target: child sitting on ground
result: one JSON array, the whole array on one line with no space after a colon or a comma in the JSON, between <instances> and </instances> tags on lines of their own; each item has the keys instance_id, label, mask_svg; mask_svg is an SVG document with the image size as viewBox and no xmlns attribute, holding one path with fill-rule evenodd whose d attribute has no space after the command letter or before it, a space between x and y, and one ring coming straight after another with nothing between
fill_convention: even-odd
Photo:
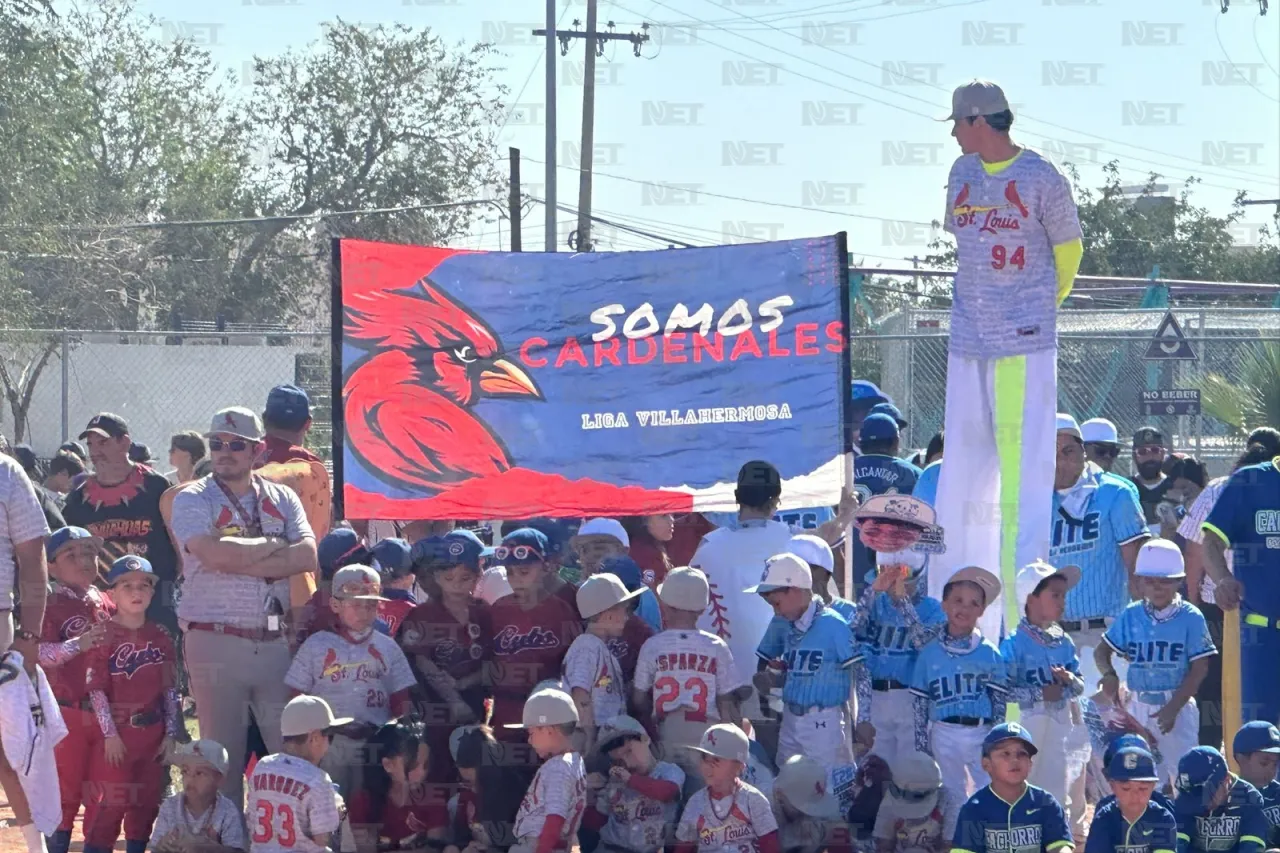
<instances>
[{"instance_id":1,"label":"child sitting on ground","mask_svg":"<svg viewBox=\"0 0 1280 853\"><path fill-rule=\"evenodd\" d=\"M632 717L623 715L615 718L600 730L598 737L599 750L614 763L607 775L596 773L589 774L586 781L590 802L582 825L600 833L599 853L622 850L638 853L658 853L671 841L670 830L676 820L685 773L674 764L657 761L652 751L648 734L640 723Z\"/></svg>"},{"instance_id":2,"label":"child sitting on ground","mask_svg":"<svg viewBox=\"0 0 1280 853\"><path fill-rule=\"evenodd\" d=\"M1280 781L1276 780L1278 766L1280 762L1280 729L1268 722L1257 720L1246 724L1235 734L1232 747L1240 777L1258 789L1263 799L1263 811L1270 828L1266 841L1267 849L1280 848Z\"/></svg>"},{"instance_id":3,"label":"child sitting on ground","mask_svg":"<svg viewBox=\"0 0 1280 853\"><path fill-rule=\"evenodd\" d=\"M215 741L204 739L186 745L175 750L174 761L181 769L182 790L163 801L152 832L150 846L151 853L232 853L249 849L243 813L232 801L218 790L228 766L228 757L225 748Z\"/></svg>"},{"instance_id":4,"label":"child sitting on ground","mask_svg":"<svg viewBox=\"0 0 1280 853\"><path fill-rule=\"evenodd\" d=\"M1174 853L1178 846L1176 821L1172 813L1153 799L1158 780L1154 759L1147 750L1136 747L1125 747L1115 751L1107 765L1107 775L1115 797L1097 808L1090 827L1084 853L1134 853L1134 841L1139 839L1144 850L1150 853Z\"/></svg>"},{"instance_id":5,"label":"child sitting on ground","mask_svg":"<svg viewBox=\"0 0 1280 853\"><path fill-rule=\"evenodd\" d=\"M1224 850L1234 853L1260 853L1265 849L1269 826L1264 814L1261 794L1251 784L1231 773L1223 756L1213 747L1198 746L1183 755L1177 765L1175 808L1179 841L1178 852L1217 853Z\"/></svg>"}]
</instances>

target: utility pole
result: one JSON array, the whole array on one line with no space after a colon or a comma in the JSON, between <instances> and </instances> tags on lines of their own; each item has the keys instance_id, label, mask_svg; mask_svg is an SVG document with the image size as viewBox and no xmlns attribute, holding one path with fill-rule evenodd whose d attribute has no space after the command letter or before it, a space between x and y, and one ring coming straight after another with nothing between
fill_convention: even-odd
<instances>
[{"instance_id":1,"label":"utility pole","mask_svg":"<svg viewBox=\"0 0 1280 853\"><path fill-rule=\"evenodd\" d=\"M569 246L573 251L584 252L594 250L590 239L591 215L592 171L594 156L594 113L596 57L603 56L605 41L627 41L632 44L634 56L639 57L642 45L649 40L647 23L642 26L643 33L613 33L615 25L612 21L607 22L607 32L597 31L597 0L588 0L586 30L576 29L582 22L575 19L572 30L555 32L551 18L554 0L548 0L548 29L534 31L534 35L547 35L549 40L558 39L561 45L561 55L567 55L571 39L581 38L586 41L583 83L583 117L579 168L580 177L578 213L578 228L570 235ZM548 177L547 204L548 251L554 251L554 239L556 204L553 180ZM548 106L548 148L554 145L555 108ZM548 90L554 87L553 71L548 70ZM548 172L552 171L554 153L548 153ZM553 61L550 51L547 59L549 70ZM549 93L548 104L554 104L553 98Z\"/></svg>"},{"instance_id":2,"label":"utility pole","mask_svg":"<svg viewBox=\"0 0 1280 853\"><path fill-rule=\"evenodd\" d=\"M556 252L556 226L557 206L556 183L557 162L556 153L556 74L555 66L557 33L556 28L556 0L546 0L545 23L546 29L534 33L545 35L545 73L546 123L545 146L545 193L546 199L545 222L545 252Z\"/></svg>"},{"instance_id":3,"label":"utility pole","mask_svg":"<svg viewBox=\"0 0 1280 853\"><path fill-rule=\"evenodd\" d=\"M1280 216L1280 198L1274 199L1242 200L1241 205L1276 205L1277 209L1277 216Z\"/></svg>"},{"instance_id":4,"label":"utility pole","mask_svg":"<svg viewBox=\"0 0 1280 853\"><path fill-rule=\"evenodd\" d=\"M521 215L521 188L520 165L520 152L518 148L509 147L509 164L510 170L509 185L509 216L511 224L510 251L515 252L522 252Z\"/></svg>"}]
</instances>

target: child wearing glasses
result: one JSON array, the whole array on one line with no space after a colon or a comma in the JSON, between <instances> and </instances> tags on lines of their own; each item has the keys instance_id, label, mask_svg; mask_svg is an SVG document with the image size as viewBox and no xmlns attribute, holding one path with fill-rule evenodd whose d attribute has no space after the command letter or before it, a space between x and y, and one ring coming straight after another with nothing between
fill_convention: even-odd
<instances>
[{"instance_id":1,"label":"child wearing glasses","mask_svg":"<svg viewBox=\"0 0 1280 853\"><path fill-rule=\"evenodd\" d=\"M872 835L876 845L876 853L935 853L949 849L960 803L943 788L941 773L935 760L920 752L907 752L896 760L877 815Z\"/></svg>"}]
</instances>

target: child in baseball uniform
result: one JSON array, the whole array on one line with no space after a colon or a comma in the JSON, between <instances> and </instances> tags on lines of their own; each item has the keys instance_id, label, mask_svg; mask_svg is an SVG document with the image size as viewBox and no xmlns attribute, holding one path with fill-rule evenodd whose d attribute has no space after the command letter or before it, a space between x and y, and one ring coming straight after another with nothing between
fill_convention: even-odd
<instances>
[{"instance_id":1,"label":"child in baseball uniform","mask_svg":"<svg viewBox=\"0 0 1280 853\"><path fill-rule=\"evenodd\" d=\"M629 593L620 579L611 574L594 574L577 589L577 607L586 623L586 630L574 640L565 656L563 664L563 679L578 709L579 725L584 737L583 755L594 756L598 729L626 711L626 689L619 662L608 646L609 640L620 637L630 614L628 603L640 595L640 590Z\"/></svg>"},{"instance_id":2,"label":"child in baseball uniform","mask_svg":"<svg viewBox=\"0 0 1280 853\"><path fill-rule=\"evenodd\" d=\"M1159 757L1149 746L1147 742L1142 736L1130 732L1113 737L1103 750L1100 759L1102 774L1111 792L1097 802L1095 812L1115 800L1116 796L1113 780L1110 774L1115 755L1122 749L1136 750L1150 754L1158 767ZM1151 802L1164 808L1173 814L1175 810L1173 800L1156 786L1152 786L1151 794L1147 795Z\"/></svg>"},{"instance_id":3,"label":"child in baseball uniform","mask_svg":"<svg viewBox=\"0 0 1280 853\"><path fill-rule=\"evenodd\" d=\"M358 565L341 568L334 576L330 605L338 620L334 630L322 630L309 637L299 649L285 677L285 683L297 693L319 696L352 722L333 732L332 742L321 765L349 801L358 788L366 759L364 743L385 722L410 710L410 690L417 682L403 653L394 640L374 628L378 605L383 600L379 576L370 567Z\"/></svg>"},{"instance_id":4,"label":"child in baseball uniform","mask_svg":"<svg viewBox=\"0 0 1280 853\"><path fill-rule=\"evenodd\" d=\"M176 662L173 644L167 631L145 617L154 594L157 578L148 560L129 554L114 561L106 577L117 610L107 626L105 642L91 650L85 675L89 696L103 739L90 760L89 778L95 794L86 805L84 823L86 853L107 853L113 849L123 827L128 853L141 853L147 845L163 795L167 775L162 762L173 739L185 736L176 688Z\"/></svg>"},{"instance_id":5,"label":"child in baseball uniform","mask_svg":"<svg viewBox=\"0 0 1280 853\"><path fill-rule=\"evenodd\" d=\"M1131 603L1108 629L1095 652L1095 662L1103 675L1102 690L1111 700L1118 700L1119 680L1110 657L1116 652L1129 662L1126 679L1130 694L1127 711L1141 724L1154 732L1163 759L1157 767L1164 787L1172 784L1175 762L1199 742L1199 713L1194 697L1208 671L1209 659L1217 653L1201 610L1182 599L1178 591L1186 576L1181 552L1174 543L1156 538L1144 544L1137 555L1135 575L1141 579L1145 600Z\"/></svg>"},{"instance_id":6,"label":"child in baseball uniform","mask_svg":"<svg viewBox=\"0 0 1280 853\"><path fill-rule=\"evenodd\" d=\"M1065 808L1068 792L1067 739L1072 729L1071 702L1083 693L1084 685L1074 644L1058 623L1064 613L1066 592L1078 582L1081 573L1075 565L1058 569L1041 560L1022 567L1017 576L1018 601L1025 602L1023 616L1013 633L1002 642L1001 651L1008 668L1010 696L1019 706L1021 722L1042 750L1040 757L1033 765L1030 782L1049 791Z\"/></svg>"},{"instance_id":7,"label":"child in baseball uniform","mask_svg":"<svg viewBox=\"0 0 1280 853\"><path fill-rule=\"evenodd\" d=\"M874 729L874 743L870 752L892 763L899 755L915 751L912 697L909 687L918 652L940 633L947 620L940 602L926 594L923 581L927 560L922 552L909 550L897 552L876 552L877 570L866 577L866 586L851 623L858 646L859 665L855 668L858 724L869 723Z\"/></svg>"},{"instance_id":8,"label":"child in baseball uniform","mask_svg":"<svg viewBox=\"0 0 1280 853\"><path fill-rule=\"evenodd\" d=\"M524 705L521 724L506 724L509 729L525 729L530 747L542 761L517 813L514 830L517 843L509 849L514 853L562 853L574 845L587 803L583 757L575 752L573 742L578 723L578 710L573 698L559 689L542 689L531 694Z\"/></svg>"},{"instance_id":9,"label":"child in baseball uniform","mask_svg":"<svg viewBox=\"0 0 1280 853\"><path fill-rule=\"evenodd\" d=\"M757 655L769 667L756 673L755 683L762 696L781 682L784 711L779 731L777 762L783 765L792 755L810 755L829 768L854 763L849 705L853 685L852 669L855 659L852 633L845 618L827 607L812 593L812 575L807 563L795 555L783 553L768 559L761 582L745 591L761 595L776 613L759 645Z\"/></svg>"},{"instance_id":10,"label":"child in baseball uniform","mask_svg":"<svg viewBox=\"0 0 1280 853\"><path fill-rule=\"evenodd\" d=\"M114 604L97 590L97 557L103 541L82 527L63 527L53 533L45 543L46 559L52 580L47 599L41 636L39 658L69 733L54 748L59 781L62 816L58 829L48 840L49 853L67 853L71 841L72 825L81 805L88 800L85 789L91 757L102 749L102 737L89 700L85 672L89 657L88 652L105 639L105 623L114 611Z\"/></svg>"},{"instance_id":11,"label":"child in baseball uniform","mask_svg":"<svg viewBox=\"0 0 1280 853\"><path fill-rule=\"evenodd\" d=\"M933 755L941 770L944 785L958 801L988 782L985 759L979 762L981 747L993 726L1004 722L1007 697L1006 665L997 648L981 634L976 625L987 606L999 593L1000 583L992 573L979 567L967 567L955 573L944 587L942 605L949 621L944 632L921 650L913 669L912 684L916 750Z\"/></svg>"},{"instance_id":12,"label":"child in baseball uniform","mask_svg":"<svg viewBox=\"0 0 1280 853\"><path fill-rule=\"evenodd\" d=\"M740 778L748 758L749 748L747 735L739 728L728 724L718 724L707 728L696 750L701 756L700 775L707 784L688 800L677 827L675 853L739 853L744 850L756 853L781 853L777 822L770 804L763 793Z\"/></svg>"},{"instance_id":13,"label":"child in baseball uniform","mask_svg":"<svg viewBox=\"0 0 1280 853\"><path fill-rule=\"evenodd\" d=\"M657 853L672 841L671 830L676 820L685 774L675 764L657 761L652 751L649 736L642 725L632 717L624 715L615 718L601 729L598 738L599 750L613 762L606 775L592 772L586 779L589 803L583 822L584 827L600 833L599 853L622 850L637 853Z\"/></svg>"},{"instance_id":14,"label":"child in baseball uniform","mask_svg":"<svg viewBox=\"0 0 1280 853\"><path fill-rule=\"evenodd\" d=\"M228 756L224 747L212 740L204 739L179 747L175 752L173 760L181 769L182 789L162 802L148 846L153 853L232 853L249 849L242 809L218 790L228 766Z\"/></svg>"},{"instance_id":15,"label":"child in baseball uniform","mask_svg":"<svg viewBox=\"0 0 1280 853\"><path fill-rule=\"evenodd\" d=\"M830 788L828 770L813 758L795 755L782 765L775 780L772 799L780 846L783 853L817 853L824 850L830 853L852 853L853 848L849 824L846 820L839 801Z\"/></svg>"},{"instance_id":16,"label":"child in baseball uniform","mask_svg":"<svg viewBox=\"0 0 1280 853\"><path fill-rule=\"evenodd\" d=\"M1246 781L1231 773L1225 759L1215 748L1199 745L1181 757L1177 765L1175 809L1178 831L1178 853L1218 853L1223 850L1232 853L1261 853L1265 850L1269 826L1263 811L1263 800L1260 792Z\"/></svg>"},{"instance_id":17,"label":"child in baseball uniform","mask_svg":"<svg viewBox=\"0 0 1280 853\"><path fill-rule=\"evenodd\" d=\"M934 853L949 849L951 840L954 836L959 804L943 787L941 773L935 760L923 753L907 752L896 760L876 817L872 833L877 853Z\"/></svg>"},{"instance_id":18,"label":"child in baseball uniform","mask_svg":"<svg viewBox=\"0 0 1280 853\"><path fill-rule=\"evenodd\" d=\"M1114 795L1108 802L1099 805L1095 811L1085 847L1086 853L1174 853L1178 849L1177 826L1173 813L1155 800L1152 795L1157 785L1157 776L1154 758L1149 752L1138 747L1126 747L1116 751L1107 766L1107 773Z\"/></svg>"},{"instance_id":19,"label":"child in baseball uniform","mask_svg":"<svg viewBox=\"0 0 1280 853\"><path fill-rule=\"evenodd\" d=\"M265 757L256 763L247 784L245 813L250 837L250 853L326 853L332 836L342 824L344 805L330 777L320 766L328 751L333 731L353 722L352 718L335 718L328 702L317 696L301 695L293 698L283 710L281 719L282 751Z\"/></svg>"},{"instance_id":20,"label":"child in baseball uniform","mask_svg":"<svg viewBox=\"0 0 1280 853\"><path fill-rule=\"evenodd\" d=\"M1280 848L1280 783L1276 779L1278 766L1280 762L1280 729L1267 721L1257 720L1246 724L1235 734L1232 747L1240 777L1258 789L1263 799L1263 811L1269 826L1266 844L1268 849Z\"/></svg>"},{"instance_id":21,"label":"child in baseball uniform","mask_svg":"<svg viewBox=\"0 0 1280 853\"><path fill-rule=\"evenodd\" d=\"M376 853L380 845L406 849L443 844L448 835L447 788L426 783L429 760L429 750L423 725L419 721L393 719L379 729L367 743L371 761L364 774L363 787L347 801L348 821L351 828L357 853Z\"/></svg>"},{"instance_id":22,"label":"child in baseball uniform","mask_svg":"<svg viewBox=\"0 0 1280 853\"><path fill-rule=\"evenodd\" d=\"M683 769L689 794L700 785L697 754L687 749L698 744L707 727L720 722L741 723L739 704L752 690L743 673L738 670L726 641L713 634L696 628L697 621L709 605L709 582L699 569L682 567L671 570L657 589L665 630L646 641L640 649L633 686L633 703L642 718L652 717L662 757Z\"/></svg>"},{"instance_id":23,"label":"child in baseball uniform","mask_svg":"<svg viewBox=\"0 0 1280 853\"><path fill-rule=\"evenodd\" d=\"M1001 723L988 732L981 746L983 771L991 781L962 805L957 818L951 853L1050 853L1075 849L1062 806L1047 792L1027 782L1037 750L1026 729L1016 723Z\"/></svg>"},{"instance_id":24,"label":"child in baseball uniform","mask_svg":"<svg viewBox=\"0 0 1280 853\"><path fill-rule=\"evenodd\" d=\"M837 612L852 625L855 619L856 609L855 603L839 596L833 580L834 566L834 555L830 545L820 537L812 534L798 534L791 537L785 552L795 554L809 564L813 580L813 592L829 607Z\"/></svg>"}]
</instances>

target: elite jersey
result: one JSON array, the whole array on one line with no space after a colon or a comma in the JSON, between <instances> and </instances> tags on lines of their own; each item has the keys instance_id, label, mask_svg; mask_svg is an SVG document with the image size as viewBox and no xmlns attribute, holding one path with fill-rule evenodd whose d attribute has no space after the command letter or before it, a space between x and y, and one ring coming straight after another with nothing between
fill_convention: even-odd
<instances>
[{"instance_id":1,"label":"elite jersey","mask_svg":"<svg viewBox=\"0 0 1280 853\"><path fill-rule=\"evenodd\" d=\"M559 816L565 819L556 850L566 850L574 843L586 804L585 769L582 757L576 753L563 753L549 758L540 766L520 805L514 824L514 835L518 840L536 842L548 816Z\"/></svg>"},{"instance_id":2,"label":"elite jersey","mask_svg":"<svg viewBox=\"0 0 1280 853\"><path fill-rule=\"evenodd\" d=\"M88 653L89 657L86 668L87 691L99 690L106 694L116 727L125 727L135 715L145 715L152 720L147 725L164 723L164 693L175 686L176 660L173 643L168 633L158 625L148 622L135 632L112 620L106 624L106 641Z\"/></svg>"},{"instance_id":3,"label":"elite jersey","mask_svg":"<svg viewBox=\"0 0 1280 853\"><path fill-rule=\"evenodd\" d=\"M1204 524L1204 529L1214 532L1232 548L1232 571L1249 593L1248 607L1256 614L1269 620L1280 618L1280 606L1269 592L1275 588L1275 579L1280 576L1280 472L1277 468L1277 459L1270 462L1242 468L1232 474Z\"/></svg>"},{"instance_id":4,"label":"elite jersey","mask_svg":"<svg viewBox=\"0 0 1280 853\"><path fill-rule=\"evenodd\" d=\"M1083 853L1174 853L1177 849L1177 826L1175 817L1170 811L1153 801L1149 803L1145 812L1132 824L1124 817L1118 804L1114 799L1104 805L1100 804L1096 809Z\"/></svg>"},{"instance_id":5,"label":"elite jersey","mask_svg":"<svg viewBox=\"0 0 1280 853\"><path fill-rule=\"evenodd\" d=\"M774 622L783 622L783 629L767 630L758 650L759 657L766 662L781 660L785 666L786 680L782 688L783 702L807 708L816 707L827 708L844 706L849 699L852 688L852 666L856 658L851 629L848 622L833 610L826 607L815 597L807 611L793 624L775 616Z\"/></svg>"},{"instance_id":6,"label":"elite jersey","mask_svg":"<svg viewBox=\"0 0 1280 853\"><path fill-rule=\"evenodd\" d=\"M700 630L669 629L654 636L642 645L635 672L634 689L651 692L654 716L660 719L682 708L688 720L715 723L721 721L716 699L750 684L737 668L726 642L715 635Z\"/></svg>"},{"instance_id":7,"label":"elite jersey","mask_svg":"<svg viewBox=\"0 0 1280 853\"><path fill-rule=\"evenodd\" d=\"M1233 777L1227 800L1223 805L1206 812L1195 808L1199 803L1184 804L1183 800L1189 796L1202 797L1200 793L1193 795L1179 794L1175 802L1177 809L1179 853L1190 850L1200 853L1258 853L1265 849L1269 826L1263 811L1263 799L1259 791L1243 779Z\"/></svg>"},{"instance_id":8,"label":"elite jersey","mask_svg":"<svg viewBox=\"0 0 1280 853\"><path fill-rule=\"evenodd\" d=\"M243 814L228 797L220 793L216 794L214 803L203 815L192 815L186 810L183 793L179 792L162 802L151 833L149 848L154 850L167 836L176 831L179 836L190 834L214 844L246 851L248 847Z\"/></svg>"},{"instance_id":9,"label":"elite jersey","mask_svg":"<svg viewBox=\"0 0 1280 853\"><path fill-rule=\"evenodd\" d=\"M425 834L431 830L449 827L449 815L447 805L448 790L438 785L418 784L411 787L404 803L394 803L388 795L377 802L368 790L361 790L354 794L348 806L348 823L354 827L365 826L376 827L379 839L386 839L395 847L412 847L421 845L406 842L416 838L419 843L425 841Z\"/></svg>"},{"instance_id":10,"label":"elite jersey","mask_svg":"<svg viewBox=\"0 0 1280 853\"><path fill-rule=\"evenodd\" d=\"M994 358L1039 352L1056 347L1056 295L1058 285L1053 247L1083 237L1069 183L1058 169L1034 151L1023 149L1007 167L990 175L978 154L961 155L952 166L948 180L944 228L956 237L957 261L950 329L950 353L969 358Z\"/></svg>"},{"instance_id":11,"label":"elite jersey","mask_svg":"<svg viewBox=\"0 0 1280 853\"><path fill-rule=\"evenodd\" d=\"M83 593L55 581L47 599L41 634L41 643L61 644L75 639L88 632L95 624L107 621L115 609L111 601L93 587ZM60 665L44 667L50 687L59 702L76 708L86 695L86 672L89 656L85 650Z\"/></svg>"},{"instance_id":12,"label":"elite jersey","mask_svg":"<svg viewBox=\"0 0 1280 853\"><path fill-rule=\"evenodd\" d=\"M866 626L858 637L863 663L872 679L896 681L904 685L909 685L917 658L917 652L910 641L907 623L901 612L887 593L876 593L868 610ZM911 602L919 622L927 629L940 629L948 621L937 599L921 594Z\"/></svg>"},{"instance_id":13,"label":"elite jersey","mask_svg":"<svg viewBox=\"0 0 1280 853\"><path fill-rule=\"evenodd\" d=\"M759 853L759 839L779 829L769 801L759 790L744 781L739 783L733 795L712 801L709 789L704 787L692 795L684 809L676 831L676 840L681 843L697 844L698 853Z\"/></svg>"},{"instance_id":14,"label":"elite jersey","mask_svg":"<svg viewBox=\"0 0 1280 853\"><path fill-rule=\"evenodd\" d=\"M68 525L83 527L105 542L98 558L99 571L104 577L112 562L119 557L131 554L146 558L151 564L159 580L172 582L176 575L176 554L165 522L160 511L160 497L171 486L165 477L141 465L134 465L123 482L106 487L91 476L69 493L63 511L63 517ZM155 599L161 600L159 589Z\"/></svg>"},{"instance_id":15,"label":"elite jersey","mask_svg":"<svg viewBox=\"0 0 1280 853\"><path fill-rule=\"evenodd\" d=\"M333 833L339 828L341 801L328 774L317 766L303 759L282 753L266 756L255 764L246 791L246 820L250 837L250 853L324 853L326 847L318 845L312 840L316 836Z\"/></svg>"},{"instance_id":16,"label":"elite jersey","mask_svg":"<svg viewBox=\"0 0 1280 853\"><path fill-rule=\"evenodd\" d=\"M1027 785L1021 797L1012 803L1005 802L987 786L978 791L961 806L957 819L951 853L1045 853L1074 845L1062 807L1050 793L1035 786Z\"/></svg>"},{"instance_id":17,"label":"elite jersey","mask_svg":"<svg viewBox=\"0 0 1280 853\"><path fill-rule=\"evenodd\" d=\"M551 595L529 610L522 609L515 596L508 596L494 603L490 610L493 632L493 654L495 666L493 727L496 733L519 731L500 728L508 723L521 722L524 701L534 686L545 680L560 679L563 659L570 645L581 629L576 614L563 598Z\"/></svg>"},{"instance_id":18,"label":"elite jersey","mask_svg":"<svg viewBox=\"0 0 1280 853\"><path fill-rule=\"evenodd\" d=\"M285 684L303 693L325 698L337 717L352 717L357 721L382 726L391 717L391 697L414 686L416 680L402 651L390 637L374 630L357 644L336 633L324 631L309 637L299 649L285 677Z\"/></svg>"},{"instance_id":19,"label":"elite jersey","mask_svg":"<svg viewBox=\"0 0 1280 853\"><path fill-rule=\"evenodd\" d=\"M580 689L587 692L590 697L595 725L600 726L626 712L626 690L619 663L605 641L599 637L589 633L583 633L574 640L565 656L563 663L563 679L568 690Z\"/></svg>"},{"instance_id":20,"label":"elite jersey","mask_svg":"<svg viewBox=\"0 0 1280 853\"><path fill-rule=\"evenodd\" d=\"M1105 633L1104 639L1112 649L1129 661L1126 681L1130 690L1138 692L1168 692L1178 690L1192 661L1218 654L1203 615L1194 605L1180 599L1171 605L1173 612L1165 618L1158 618L1145 601L1131 603Z\"/></svg>"},{"instance_id":21,"label":"elite jersey","mask_svg":"<svg viewBox=\"0 0 1280 853\"><path fill-rule=\"evenodd\" d=\"M833 508L824 506L795 509L781 510L775 513L773 519L786 525L796 534L814 531L823 524L836 518ZM707 512L699 514L717 528L737 529L739 522L737 512Z\"/></svg>"},{"instance_id":22,"label":"elite jersey","mask_svg":"<svg viewBox=\"0 0 1280 853\"><path fill-rule=\"evenodd\" d=\"M675 823L679 806L679 796L665 803L643 795L632 787L611 782L599 791L596 798L596 810L609 819L600 832L600 844L637 853L653 853L665 847L669 841L667 828ZM648 775L649 779L671 782L682 788L686 775L676 764L659 761Z\"/></svg>"},{"instance_id":23,"label":"elite jersey","mask_svg":"<svg viewBox=\"0 0 1280 853\"><path fill-rule=\"evenodd\" d=\"M1039 638L1023 624L1019 624L1015 632L1001 642L1001 653L1007 665L1008 683L1011 693L1023 709L1029 709L1036 703L1031 697L1031 690L1042 688L1055 683L1052 673L1052 667L1061 666L1074 675L1079 675L1079 663L1075 645L1069 635L1059 629L1053 637ZM1065 696L1053 706L1065 708L1067 700Z\"/></svg>"},{"instance_id":24,"label":"elite jersey","mask_svg":"<svg viewBox=\"0 0 1280 853\"><path fill-rule=\"evenodd\" d=\"M912 692L928 700L930 720L937 721L959 718L994 719L992 693L1002 697L1007 693L1007 679L1005 662L994 645L982 637L967 650L956 650L945 645L941 637L932 641L920 651L909 686Z\"/></svg>"},{"instance_id":25,"label":"elite jersey","mask_svg":"<svg viewBox=\"0 0 1280 853\"><path fill-rule=\"evenodd\" d=\"M1147 536L1147 526L1133 485L1090 464L1076 485L1065 492L1055 491L1053 497L1053 525L1049 562L1056 567L1078 565L1081 571L1081 581L1067 593L1064 619L1073 621L1118 616L1128 603L1128 574L1121 555L1121 545Z\"/></svg>"},{"instance_id":26,"label":"elite jersey","mask_svg":"<svg viewBox=\"0 0 1280 853\"><path fill-rule=\"evenodd\" d=\"M1269 830L1266 840L1266 847L1270 849L1280 847L1280 783L1272 779L1266 786L1258 789L1263 799L1263 811L1269 826Z\"/></svg>"}]
</instances>

